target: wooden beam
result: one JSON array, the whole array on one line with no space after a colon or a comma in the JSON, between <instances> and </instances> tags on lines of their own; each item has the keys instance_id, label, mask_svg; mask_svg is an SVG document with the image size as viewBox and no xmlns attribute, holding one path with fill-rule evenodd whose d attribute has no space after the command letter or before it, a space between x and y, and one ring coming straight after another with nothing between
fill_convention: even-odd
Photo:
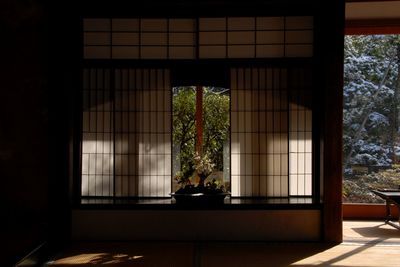
<instances>
[{"instance_id":1,"label":"wooden beam","mask_svg":"<svg viewBox=\"0 0 400 267\"><path fill-rule=\"evenodd\" d=\"M400 34L400 19L358 19L356 20L346 20L345 25L345 35L361 35L384 34Z\"/></svg>"}]
</instances>

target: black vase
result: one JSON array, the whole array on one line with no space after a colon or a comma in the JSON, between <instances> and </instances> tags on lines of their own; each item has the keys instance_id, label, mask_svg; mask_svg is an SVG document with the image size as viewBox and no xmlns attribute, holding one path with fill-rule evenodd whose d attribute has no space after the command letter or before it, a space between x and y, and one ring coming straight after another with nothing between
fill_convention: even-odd
<instances>
[{"instance_id":1,"label":"black vase","mask_svg":"<svg viewBox=\"0 0 400 267\"><path fill-rule=\"evenodd\" d=\"M171 194L174 198L176 200L176 204L183 205L219 205L224 204L224 199L230 194L226 192L222 192L224 193L213 193L209 194L203 193L197 193L189 194L181 193L183 194L177 193L173 193Z\"/></svg>"}]
</instances>

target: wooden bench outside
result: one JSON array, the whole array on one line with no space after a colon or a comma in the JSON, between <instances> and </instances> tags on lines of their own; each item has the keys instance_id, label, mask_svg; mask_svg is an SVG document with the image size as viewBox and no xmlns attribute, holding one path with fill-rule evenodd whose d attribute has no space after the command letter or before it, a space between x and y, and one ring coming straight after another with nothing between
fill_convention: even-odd
<instances>
[{"instance_id":1,"label":"wooden bench outside","mask_svg":"<svg viewBox=\"0 0 400 267\"><path fill-rule=\"evenodd\" d=\"M377 190L371 190L373 193L386 200L386 210L385 223L390 225L400 230L400 218L398 219L398 223L394 223L393 221L397 219L392 216L390 209L390 205L394 205L398 208L400 213L400 189L381 189Z\"/></svg>"}]
</instances>

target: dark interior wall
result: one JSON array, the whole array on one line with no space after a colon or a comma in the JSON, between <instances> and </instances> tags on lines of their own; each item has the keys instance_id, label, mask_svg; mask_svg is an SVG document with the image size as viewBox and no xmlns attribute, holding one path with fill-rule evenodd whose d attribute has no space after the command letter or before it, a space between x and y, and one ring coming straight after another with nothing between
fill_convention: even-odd
<instances>
[{"instance_id":1,"label":"dark interior wall","mask_svg":"<svg viewBox=\"0 0 400 267\"><path fill-rule=\"evenodd\" d=\"M45 11L40 1L10 1L4 1L0 8L3 14L0 27L2 31L2 68L0 96L1 101L0 108L0 153L1 205L5 205L1 217L5 219L5 224L2 228L2 251L6 256L0 258L0 262L10 263L26 253L45 240L48 232L49 197L48 192L48 168L49 164L47 132L48 128L48 107L47 102L48 82L46 60L46 22Z\"/></svg>"},{"instance_id":2,"label":"dark interior wall","mask_svg":"<svg viewBox=\"0 0 400 267\"><path fill-rule=\"evenodd\" d=\"M80 13L86 17L133 17L137 16L142 17L162 17L166 16L177 17L216 16L257 16L280 15L290 15L302 13L305 14L312 14L314 9L318 4L319 0L249 0L243 1L221 0L173 0L167 1L161 0L133 1L116 0L112 1L106 0L87 0L81 2L78 8Z\"/></svg>"},{"instance_id":3,"label":"dark interior wall","mask_svg":"<svg viewBox=\"0 0 400 267\"><path fill-rule=\"evenodd\" d=\"M16 262L44 242L51 242L52 246L57 243L62 243L69 238L69 181L68 174L69 160L68 156L70 128L70 114L74 106L69 102L74 94L67 93L71 90L74 75L63 69L72 69L69 63L70 53L75 53L69 46L68 31L63 31L68 22L63 20L69 14L59 6L49 6L48 1L40 0L20 1L8 0L1 2L0 9L2 13L0 25L3 34L1 43L2 51L2 72L0 84L0 164L2 220L6 225L0 229L3 244L0 259L0 266L7 266Z\"/></svg>"}]
</instances>

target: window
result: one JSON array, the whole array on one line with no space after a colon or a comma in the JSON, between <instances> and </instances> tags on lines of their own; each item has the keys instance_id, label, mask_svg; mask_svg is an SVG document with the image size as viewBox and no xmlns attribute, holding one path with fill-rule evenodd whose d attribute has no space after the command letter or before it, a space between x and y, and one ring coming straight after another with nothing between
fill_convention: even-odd
<instances>
[{"instance_id":1,"label":"window","mask_svg":"<svg viewBox=\"0 0 400 267\"><path fill-rule=\"evenodd\" d=\"M82 181L81 192L82 196L89 196L104 197L108 196L125 197L167 197L171 191L171 89L169 79L169 71L162 69L117 69L113 70L93 69L84 69L82 149Z\"/></svg>"},{"instance_id":2,"label":"window","mask_svg":"<svg viewBox=\"0 0 400 267\"><path fill-rule=\"evenodd\" d=\"M203 143L202 150L210 154L213 162L218 166L212 176L222 181L234 196L286 197L291 196L311 196L313 184L312 177L312 139L311 78L309 69L265 68L232 68L231 73L231 90L218 87L187 86L171 87L169 70L163 69L84 69L82 148L82 173L81 196L112 197L166 197L177 187L171 178L179 171L185 171L200 139ZM199 93L202 97L202 138L196 125Z\"/></svg>"},{"instance_id":3,"label":"window","mask_svg":"<svg viewBox=\"0 0 400 267\"><path fill-rule=\"evenodd\" d=\"M230 111L230 102L229 89L217 87L188 86L184 87L173 87L173 177L180 173L190 177L193 183L198 182L194 173L194 157L195 153L208 155L215 169L208 179L214 179L221 185L229 191L231 191L230 184ZM174 191L179 188L176 180L174 180Z\"/></svg>"},{"instance_id":4,"label":"window","mask_svg":"<svg viewBox=\"0 0 400 267\"><path fill-rule=\"evenodd\" d=\"M313 169L313 111L312 94L313 89L311 60L313 53L313 17L259 17L225 18L157 19L84 19L84 59L86 67L83 71L81 153L81 197L166 197L178 187L173 176L189 169L195 151L200 151L209 154L216 167L210 178L217 178L236 197L313 197L316 186ZM185 67L212 64L214 69L223 68L223 87L191 85L190 77L205 74ZM205 79L209 85L215 77L214 73ZM275 59L267 58L285 58L284 62L277 65ZM261 65L255 58L265 58L265 65Z\"/></svg>"},{"instance_id":5,"label":"window","mask_svg":"<svg viewBox=\"0 0 400 267\"><path fill-rule=\"evenodd\" d=\"M167 19L163 18L155 19L134 18L128 19L102 19L98 18L84 19L83 23L84 29L84 40L83 53L85 59L174 59L249 58L302 58L313 57L313 17L309 16L293 17L285 17L231 17L209 18L185 18L179 19L175 18Z\"/></svg>"},{"instance_id":6,"label":"window","mask_svg":"<svg viewBox=\"0 0 400 267\"><path fill-rule=\"evenodd\" d=\"M400 185L399 164L400 149L399 142L399 112L400 104L399 100L400 84L399 68L400 58L400 42L399 35L350 35L345 37L344 116L343 121L344 129L343 133L344 149L344 171L343 202L348 203L374 203L383 202L383 200L371 193L369 188L396 188Z\"/></svg>"},{"instance_id":7,"label":"window","mask_svg":"<svg viewBox=\"0 0 400 267\"><path fill-rule=\"evenodd\" d=\"M232 163L232 196L277 197L300 196L312 196L312 143L311 80L310 71L306 69L268 68L237 68L231 70L231 105L232 121L231 131L232 139L231 143Z\"/></svg>"}]
</instances>

